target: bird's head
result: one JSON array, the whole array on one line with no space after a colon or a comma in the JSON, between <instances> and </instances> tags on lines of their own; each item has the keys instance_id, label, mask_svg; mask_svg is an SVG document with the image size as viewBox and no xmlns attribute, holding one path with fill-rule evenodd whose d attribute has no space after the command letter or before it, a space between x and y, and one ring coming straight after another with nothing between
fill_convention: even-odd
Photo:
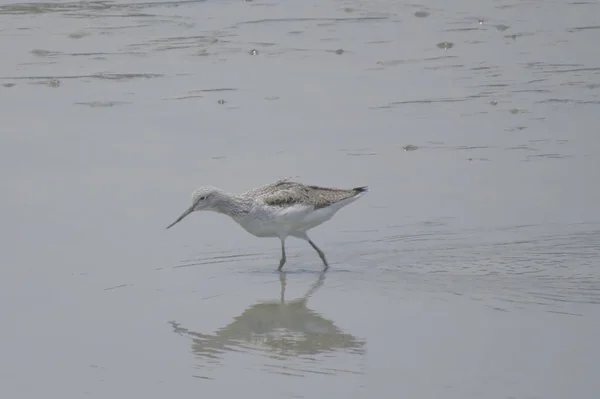
<instances>
[{"instance_id":1,"label":"bird's head","mask_svg":"<svg viewBox=\"0 0 600 399\"><path fill-rule=\"evenodd\" d=\"M223 193L220 189L210 186L202 186L193 192L191 205L185 210L181 216L177 218L174 222L167 227L167 229L178 223L188 215L195 211L210 210L214 210Z\"/></svg>"}]
</instances>

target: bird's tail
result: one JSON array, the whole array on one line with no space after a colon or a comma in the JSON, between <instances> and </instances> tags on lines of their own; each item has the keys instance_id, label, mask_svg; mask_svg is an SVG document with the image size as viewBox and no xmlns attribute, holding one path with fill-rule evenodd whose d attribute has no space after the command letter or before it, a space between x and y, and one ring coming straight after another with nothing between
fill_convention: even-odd
<instances>
[{"instance_id":1,"label":"bird's tail","mask_svg":"<svg viewBox=\"0 0 600 399\"><path fill-rule=\"evenodd\" d=\"M354 190L356 194L363 193L368 191L368 187L367 186L363 186L361 187L357 187L352 189Z\"/></svg>"}]
</instances>

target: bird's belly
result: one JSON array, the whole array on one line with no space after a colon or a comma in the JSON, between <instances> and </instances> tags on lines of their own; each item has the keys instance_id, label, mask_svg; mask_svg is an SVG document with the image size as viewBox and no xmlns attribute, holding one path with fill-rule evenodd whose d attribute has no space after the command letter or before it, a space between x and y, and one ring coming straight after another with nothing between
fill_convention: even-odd
<instances>
[{"instance_id":1,"label":"bird's belly","mask_svg":"<svg viewBox=\"0 0 600 399\"><path fill-rule=\"evenodd\" d=\"M296 225L295 230L305 231L312 228L317 226L329 220L335 214L336 210L330 207L315 210L305 215Z\"/></svg>"},{"instance_id":2,"label":"bird's belly","mask_svg":"<svg viewBox=\"0 0 600 399\"><path fill-rule=\"evenodd\" d=\"M280 237L282 232L282 227L273 221L269 220L249 218L249 219L240 220L239 223L247 232L255 236L260 237Z\"/></svg>"},{"instance_id":3,"label":"bird's belly","mask_svg":"<svg viewBox=\"0 0 600 399\"><path fill-rule=\"evenodd\" d=\"M297 209L293 207L277 212L272 212L267 215L241 218L237 221L246 231L255 236L260 237L278 237L282 238L295 233L304 232L323 223L331 218L336 213L337 209L330 207L313 210L298 207Z\"/></svg>"}]
</instances>

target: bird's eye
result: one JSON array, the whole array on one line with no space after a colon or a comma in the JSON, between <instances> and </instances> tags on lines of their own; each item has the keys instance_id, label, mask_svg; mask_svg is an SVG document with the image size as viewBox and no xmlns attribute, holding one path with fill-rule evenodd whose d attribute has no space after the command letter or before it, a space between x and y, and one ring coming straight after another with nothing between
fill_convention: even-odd
<instances>
[{"instance_id":1,"label":"bird's eye","mask_svg":"<svg viewBox=\"0 0 600 399\"><path fill-rule=\"evenodd\" d=\"M202 196L198 199L201 201L205 200L206 198L206 196Z\"/></svg>"}]
</instances>

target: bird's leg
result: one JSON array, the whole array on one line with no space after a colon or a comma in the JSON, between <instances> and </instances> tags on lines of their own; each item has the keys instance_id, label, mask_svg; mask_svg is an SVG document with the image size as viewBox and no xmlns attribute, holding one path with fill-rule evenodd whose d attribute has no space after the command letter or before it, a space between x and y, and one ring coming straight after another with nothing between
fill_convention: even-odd
<instances>
[{"instance_id":1,"label":"bird's leg","mask_svg":"<svg viewBox=\"0 0 600 399\"><path fill-rule=\"evenodd\" d=\"M286 256L284 240L281 240L281 245L282 255L278 269L278 271L282 271L281 270L284 265L286 261Z\"/></svg>"},{"instance_id":2,"label":"bird's leg","mask_svg":"<svg viewBox=\"0 0 600 399\"><path fill-rule=\"evenodd\" d=\"M313 247L320 257L324 264L324 270L327 270L329 266L325 257L325 255L309 238L308 240L309 244Z\"/></svg>"}]
</instances>

